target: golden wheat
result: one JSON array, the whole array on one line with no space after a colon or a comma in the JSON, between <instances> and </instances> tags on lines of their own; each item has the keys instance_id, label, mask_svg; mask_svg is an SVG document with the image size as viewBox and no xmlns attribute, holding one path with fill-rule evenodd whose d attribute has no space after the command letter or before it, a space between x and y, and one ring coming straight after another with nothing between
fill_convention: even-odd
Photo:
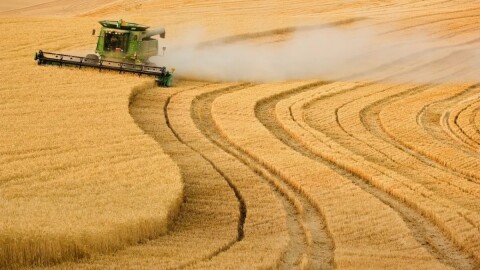
<instances>
[{"instance_id":1,"label":"golden wheat","mask_svg":"<svg viewBox=\"0 0 480 270\"><path fill-rule=\"evenodd\" d=\"M470 60L465 50L478 45L478 3L474 1L325 1L297 0L287 4L272 0L256 2L242 1L110 1L88 0L81 3L56 1L28 8L39 0L0 3L0 25L9 36L0 44L0 127L0 268L15 268L26 265L60 269L134 269L185 268L376 269L477 269L480 262L479 163L480 117L476 82L443 84L479 72L454 63ZM352 22L338 27L378 27L381 37L403 40L417 35L441 38L445 43L422 52L360 70L351 70L367 80L309 81L258 84L202 82L183 80L170 90L153 88L152 79L91 70L36 66L32 58L37 49L85 55L92 52L96 39L88 35L100 19L121 19L167 28L169 41L186 36L192 25L204 25L203 44L249 42L256 44L277 44L289 39L296 27L324 25L341 21Z\"/></svg>"},{"instance_id":2,"label":"golden wheat","mask_svg":"<svg viewBox=\"0 0 480 270\"><path fill-rule=\"evenodd\" d=\"M0 25L14 35L0 44L1 50L7 53L2 57L0 75L3 79L0 92L1 105L0 158L1 209L0 226L0 268L18 265L37 265L57 263L66 260L76 260L98 253L111 252L150 238L154 238L166 232L168 224L178 211L182 198L182 185L178 168L162 151L152 139L142 133L128 114L128 101L134 84L141 85L148 80L111 73L100 74L93 70L81 72L67 68L35 66L32 56L36 49L56 50L66 46L75 46L80 42L91 43L84 35L89 32L91 21L1 19ZM71 42L65 37L65 31L58 24L70 28L70 35L82 37Z\"/></svg>"},{"instance_id":3,"label":"golden wheat","mask_svg":"<svg viewBox=\"0 0 480 270\"><path fill-rule=\"evenodd\" d=\"M394 261L406 263L410 261L418 261L419 257L424 263L423 267L440 267L440 264L423 249L408 232L409 231L400 218L394 212L372 196L364 192L343 176L336 173L327 166L315 162L285 147L260 124L256 121L254 109L257 101L282 92L305 83L285 84L273 86L262 86L222 96L214 102L213 113L217 126L232 143L242 148L253 157L281 175L283 179L292 183L307 196L312 200L325 217L335 245L335 262L337 267L346 268L354 267L359 268L368 267L385 267ZM372 261L372 256L381 259ZM415 256L411 256L414 249Z\"/></svg>"}]
</instances>

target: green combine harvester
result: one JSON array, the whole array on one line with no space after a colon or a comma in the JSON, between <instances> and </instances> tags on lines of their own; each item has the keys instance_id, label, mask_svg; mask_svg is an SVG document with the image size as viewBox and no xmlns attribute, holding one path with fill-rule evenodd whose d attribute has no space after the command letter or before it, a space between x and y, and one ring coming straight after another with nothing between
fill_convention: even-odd
<instances>
[{"instance_id":1,"label":"green combine harvester","mask_svg":"<svg viewBox=\"0 0 480 270\"><path fill-rule=\"evenodd\" d=\"M151 38L157 35L165 39L165 30L162 28L151 30L146 26L134 23L129 23L122 20L118 21L111 21L105 20L99 22L102 26L97 43L96 54L90 54L84 57L46 52L41 50L35 54L35 59L39 65L48 64L52 65L86 67L118 71L121 73L133 73L141 75L148 75L157 77L156 81L159 86L166 87L172 86L174 68L171 73L164 67L158 67L148 61L150 57L158 55L159 48L157 39ZM95 35L95 30L93 30L93 35ZM165 51L165 46L162 50Z\"/></svg>"}]
</instances>

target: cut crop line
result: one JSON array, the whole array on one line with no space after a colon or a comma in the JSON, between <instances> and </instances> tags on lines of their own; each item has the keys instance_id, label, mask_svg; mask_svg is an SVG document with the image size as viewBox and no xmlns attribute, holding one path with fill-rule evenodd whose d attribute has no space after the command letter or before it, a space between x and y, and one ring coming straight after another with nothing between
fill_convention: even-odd
<instances>
[{"instance_id":1,"label":"cut crop line","mask_svg":"<svg viewBox=\"0 0 480 270\"><path fill-rule=\"evenodd\" d=\"M454 171L452 171L447 168L411 149L400 141L386 132L385 128L379 118L379 114L382 108L388 104L404 98L414 93L419 93L415 90L405 91L379 100L366 106L360 113L363 125L374 135L395 147L411 155L420 161L437 169L450 173L457 177L465 179L473 183L476 183L467 177L461 175ZM464 215L461 215L463 219L478 229L477 223ZM462 245L455 240L455 244ZM371 120L375 118L375 121Z\"/></svg>"},{"instance_id":2,"label":"cut crop line","mask_svg":"<svg viewBox=\"0 0 480 270\"><path fill-rule=\"evenodd\" d=\"M350 180L356 185L365 191L371 194L394 210L406 223L419 243L427 246L427 250L435 257L448 264L453 264L460 265L464 262L453 262L447 257L450 252L458 252L458 250L445 248L444 244L452 242L444 236L439 229L428 220L405 203L377 187L373 186L359 174L344 168L343 166L334 162L333 160L325 159L312 152L303 145L301 141L294 140L293 137L277 119L270 119L267 112L275 110L276 104L281 100L297 94L302 93L310 89L308 88L304 90L300 89L296 89L273 96L265 100L259 104L256 110L259 121L276 137L294 150L311 159L328 166L336 172ZM431 239L431 235L435 235L435 239ZM291 113L292 120L296 121L292 115ZM449 248L453 246L449 244ZM469 267L464 268L469 270Z\"/></svg>"},{"instance_id":3,"label":"cut crop line","mask_svg":"<svg viewBox=\"0 0 480 270\"><path fill-rule=\"evenodd\" d=\"M228 250L235 244L243 239L244 235L244 225L246 217L247 210L246 205L241 193L233 183L230 178L223 173L215 164L202 153L183 140L175 130L170 123L168 109L172 97L182 92L182 90L168 97L164 105L163 109L166 121L166 124L171 131L179 142L180 142L198 154L212 166L216 172L222 176L225 180L234 193L239 205L239 211L240 215L238 221L237 236L236 240L233 241L202 259L189 262L179 267L179 268L183 268L191 266L200 261L209 260L219 254Z\"/></svg>"},{"instance_id":4,"label":"cut crop line","mask_svg":"<svg viewBox=\"0 0 480 270\"><path fill-rule=\"evenodd\" d=\"M465 156L473 158L478 155L478 151L471 151L470 149L462 147L458 147L461 145L450 143L449 140L445 140L445 136L443 131L438 131L436 126L428 121L426 116L429 108L436 104L448 103L455 102L458 98L475 89L480 85L476 84L466 88L465 90L457 94L446 99L424 105L421 109L416 116L418 126L419 126L423 129L439 143L446 144L454 148ZM471 172L467 168L467 170L452 165L451 162L447 161L444 159L439 159L433 154L425 150L417 149L411 149L425 156L436 163L445 167L452 171L458 172L468 178L477 183L480 183L480 179L478 175Z\"/></svg>"},{"instance_id":5,"label":"cut crop line","mask_svg":"<svg viewBox=\"0 0 480 270\"><path fill-rule=\"evenodd\" d=\"M471 147L467 142L460 137L461 135L454 131L449 120L452 112L451 107L457 104L463 103L462 100L468 99L470 95L475 95L474 91L477 90L480 84L475 84L466 88L462 91L446 98L423 106L417 115L418 123L431 135L439 141L446 143L455 147L458 147L457 143L459 142ZM431 123L427 119L429 115L436 115L440 113L439 111L432 111L431 107L440 107L445 110L441 115L442 115L438 123ZM450 141L445 135L448 135L456 141ZM456 113L453 124L455 125L458 117ZM471 154L469 151L461 150L466 154ZM445 129L441 130L440 126L441 126Z\"/></svg>"},{"instance_id":6,"label":"cut crop line","mask_svg":"<svg viewBox=\"0 0 480 270\"><path fill-rule=\"evenodd\" d=\"M402 175L408 176L401 172L400 167L405 167L413 170L413 164L402 164L390 154L386 152L385 153L386 149L379 149L375 147L373 143L371 143L367 140L362 139L357 136L353 133L347 130L340 120L339 112L349 106L353 103L358 101L390 90L395 89L395 87L390 87L377 92L370 93L366 95L362 95L358 98L352 99L342 104L335 109L335 119L338 126L342 131L350 137L364 144L387 160L391 161L395 165L389 166L389 170L393 170ZM466 195L471 195L471 187L464 187L460 186L455 182L448 181L442 177L438 177L432 174L427 170L423 170L422 172L436 180L442 182L448 186L453 187ZM401 92L416 93L427 86L418 86L406 90ZM410 154L410 156L417 160L421 162L425 165L431 168L437 168L429 164L421 161L415 157ZM366 116L360 113L360 120L363 124L366 120L361 118ZM396 146L392 145L395 149L402 151L402 153L406 153ZM356 152L361 155L363 153L358 153L358 151L354 149L350 149L351 151ZM473 194L474 197L480 198L480 195ZM349 148L342 143L338 142L339 144L345 146L343 147ZM363 108L359 111L362 112Z\"/></svg>"},{"instance_id":7,"label":"cut crop line","mask_svg":"<svg viewBox=\"0 0 480 270\"><path fill-rule=\"evenodd\" d=\"M299 243L294 244L285 255L285 259L279 267L282 269L291 269L299 264L313 268L329 269L333 267L333 243L330 238L323 218L305 196L298 192L283 179L265 166L256 161L241 149L229 143L215 127L215 123L210 114L213 101L219 96L227 92L232 92L227 90L220 90L198 96L192 105L192 117L203 134L213 142L217 146L237 159L268 182L277 196L282 197L282 201L291 205L289 208L294 208L294 212L290 211L290 219L289 223L298 222L304 234L301 238L300 242L304 241L303 253L298 253ZM294 239L300 237L295 235L291 235ZM241 89L232 89L239 91Z\"/></svg>"},{"instance_id":8,"label":"cut crop line","mask_svg":"<svg viewBox=\"0 0 480 270\"><path fill-rule=\"evenodd\" d=\"M460 109L447 109L442 115L442 123L444 128L449 135L455 139L469 147L474 151L480 151L480 141L477 141L475 138L478 134L475 132L472 134L467 131L467 129L471 131L471 129L474 124L475 108L474 106L478 104L478 96L473 96L475 97L469 99L470 103L465 105ZM468 124L462 121L466 117L468 117ZM464 117L465 113L467 115Z\"/></svg>"},{"instance_id":9,"label":"cut crop line","mask_svg":"<svg viewBox=\"0 0 480 270\"><path fill-rule=\"evenodd\" d=\"M472 183L476 183L473 178L464 175L452 170L412 149L402 143L394 137L390 136L385 130L379 118L379 114L382 109L381 108L392 102L396 101L422 90L425 90L429 87L426 86L401 92L378 100L370 104L361 110L360 113L363 126L373 134L373 135L394 147L400 151L409 155L413 158L427 166L442 171L446 173L450 173L459 178L464 179ZM375 118L375 121L371 120Z\"/></svg>"},{"instance_id":10,"label":"cut crop line","mask_svg":"<svg viewBox=\"0 0 480 270\"><path fill-rule=\"evenodd\" d=\"M184 195L184 202L170 232L165 236L157 240L153 240L150 248L156 251L156 245L162 245L158 248L161 253L170 245L169 241L182 241L181 245L188 245L189 241L196 237L204 237L203 234L213 235L204 240L215 242L207 245L208 249L200 251L200 256L179 254L180 261L161 260L162 265L157 267L168 269L175 269L185 267L199 261L213 257L230 245L237 242L238 232L231 236L212 239L219 229L225 229L218 226L211 228L210 216L203 213L202 207L205 207L205 200L210 197L209 190L198 185L204 181L199 181L186 159L187 157L202 162L201 166L209 165L209 173L218 174L207 161L178 139L178 134L174 133L168 120L165 111L171 96L175 94L175 88L172 92L162 93L153 87L154 95L143 92L133 93L130 99L129 109L132 117L141 129L159 143L178 165L182 172L182 178L185 184ZM209 208L207 214L229 214L233 210L220 209L224 203L215 202L206 204ZM150 115L158 115L159 120L169 124L157 126L155 122L143 118ZM107 259L99 258L98 263L96 259L91 263L107 266L112 262ZM233 196L230 192L231 188L226 184L221 186L222 193L228 190L228 196ZM213 183L217 185L225 181L219 174ZM201 86L189 87L186 91L210 85L206 83ZM116 260L125 258L122 253ZM130 255L127 249L126 253L127 261ZM238 204L238 200L234 196L234 201ZM230 225L230 221L221 223ZM222 199L228 201L231 197ZM232 219L232 228L239 227L233 225ZM162 144L165 139L167 144ZM210 210L212 206L217 208ZM194 155L189 154L190 150Z\"/></svg>"}]
</instances>

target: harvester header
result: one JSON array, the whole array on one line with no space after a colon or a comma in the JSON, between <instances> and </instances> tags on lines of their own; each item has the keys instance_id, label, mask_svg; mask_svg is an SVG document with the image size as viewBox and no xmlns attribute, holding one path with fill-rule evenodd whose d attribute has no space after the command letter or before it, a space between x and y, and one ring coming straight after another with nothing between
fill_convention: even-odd
<instances>
[{"instance_id":1,"label":"harvester header","mask_svg":"<svg viewBox=\"0 0 480 270\"><path fill-rule=\"evenodd\" d=\"M36 54L35 59L40 65L45 64L52 64L76 66L80 67L84 66L102 69L116 70L123 72L135 73L141 75L152 75L157 76L157 83L162 86L171 86L172 82L172 74L167 71L165 67L158 67L149 61L150 57L158 55L159 50L158 41L159 40L152 38L157 35L161 38L165 38L165 28L159 28L149 30L150 26L127 22L123 20L115 21L107 20L103 20L98 23L102 26L99 33L95 54L90 54L85 57L81 57L40 51ZM95 29L92 34L95 35Z\"/></svg>"}]
</instances>

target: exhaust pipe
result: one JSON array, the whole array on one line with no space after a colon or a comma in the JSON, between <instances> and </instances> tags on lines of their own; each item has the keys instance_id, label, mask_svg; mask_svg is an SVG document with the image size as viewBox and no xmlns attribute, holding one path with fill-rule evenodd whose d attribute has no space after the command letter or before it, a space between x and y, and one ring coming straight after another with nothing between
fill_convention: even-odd
<instances>
[{"instance_id":1,"label":"exhaust pipe","mask_svg":"<svg viewBox=\"0 0 480 270\"><path fill-rule=\"evenodd\" d=\"M158 35L162 38L165 38L165 29L163 28L157 28L159 29L148 30L143 34L144 38L152 37L153 36Z\"/></svg>"}]
</instances>

